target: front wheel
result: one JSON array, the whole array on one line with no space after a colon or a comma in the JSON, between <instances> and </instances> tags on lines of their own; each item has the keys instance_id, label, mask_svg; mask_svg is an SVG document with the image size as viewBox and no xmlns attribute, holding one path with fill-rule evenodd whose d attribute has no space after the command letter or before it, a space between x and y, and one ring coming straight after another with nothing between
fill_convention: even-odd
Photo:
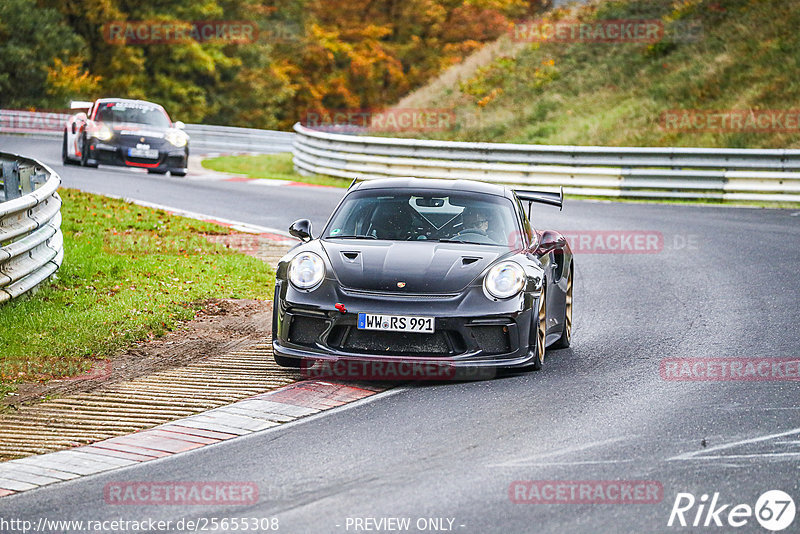
<instances>
[{"instance_id":1,"label":"front wheel","mask_svg":"<svg viewBox=\"0 0 800 534\"><path fill-rule=\"evenodd\" d=\"M556 349L569 348L571 341L571 336L573 312L573 285L574 281L573 277L574 265L570 265L569 274L567 280L567 288L565 296L565 314L561 337L551 346Z\"/></svg>"},{"instance_id":2,"label":"front wheel","mask_svg":"<svg viewBox=\"0 0 800 534\"><path fill-rule=\"evenodd\" d=\"M83 134L81 138L81 145L82 149L81 156L81 165L85 167L90 167L94 168L98 167L98 163L89 163L89 155L88 142L85 134Z\"/></svg>"},{"instance_id":3,"label":"front wheel","mask_svg":"<svg viewBox=\"0 0 800 534\"><path fill-rule=\"evenodd\" d=\"M68 155L68 149L67 151L68 145L67 132L65 129L64 133L62 147L62 162L65 166L71 163L70 157L69 159Z\"/></svg>"},{"instance_id":4,"label":"front wheel","mask_svg":"<svg viewBox=\"0 0 800 534\"><path fill-rule=\"evenodd\" d=\"M147 172L150 174L165 175L167 172L167 170L153 169L147 169Z\"/></svg>"},{"instance_id":5,"label":"front wheel","mask_svg":"<svg viewBox=\"0 0 800 534\"><path fill-rule=\"evenodd\" d=\"M536 317L534 345L531 346L531 350L535 356L533 361L528 370L538 371L542 369L545 357L546 329L546 294L545 287L543 287L538 302Z\"/></svg>"}]
</instances>

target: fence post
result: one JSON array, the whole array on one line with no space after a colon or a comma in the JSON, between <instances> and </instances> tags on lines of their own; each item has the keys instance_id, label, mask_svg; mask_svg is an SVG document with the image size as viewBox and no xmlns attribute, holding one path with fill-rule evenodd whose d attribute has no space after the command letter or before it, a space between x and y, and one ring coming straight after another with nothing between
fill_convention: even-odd
<instances>
[{"instance_id":1,"label":"fence post","mask_svg":"<svg viewBox=\"0 0 800 534\"><path fill-rule=\"evenodd\" d=\"M33 192L34 188L33 189L32 176L36 170L32 167L27 166L19 168L19 174L20 188L23 195Z\"/></svg>"},{"instance_id":2,"label":"fence post","mask_svg":"<svg viewBox=\"0 0 800 534\"><path fill-rule=\"evenodd\" d=\"M19 167L18 162L2 162L2 173L4 184L5 200L8 201L21 197L20 186Z\"/></svg>"}]
</instances>

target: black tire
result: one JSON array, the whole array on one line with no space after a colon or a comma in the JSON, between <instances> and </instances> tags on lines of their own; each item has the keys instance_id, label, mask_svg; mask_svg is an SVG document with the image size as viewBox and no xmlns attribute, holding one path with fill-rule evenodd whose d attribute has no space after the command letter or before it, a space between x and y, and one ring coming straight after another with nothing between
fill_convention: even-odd
<instances>
[{"instance_id":1,"label":"black tire","mask_svg":"<svg viewBox=\"0 0 800 534\"><path fill-rule=\"evenodd\" d=\"M187 173L184 171L177 171L173 170L169 172L172 176L179 177L185 177Z\"/></svg>"},{"instance_id":2,"label":"black tire","mask_svg":"<svg viewBox=\"0 0 800 534\"><path fill-rule=\"evenodd\" d=\"M287 357L274 354L273 356L275 361L278 365L282 367L297 368L301 368L301 360L296 358Z\"/></svg>"},{"instance_id":3,"label":"black tire","mask_svg":"<svg viewBox=\"0 0 800 534\"><path fill-rule=\"evenodd\" d=\"M151 169L147 169L148 174L165 175L167 172L167 170Z\"/></svg>"},{"instance_id":4,"label":"black tire","mask_svg":"<svg viewBox=\"0 0 800 534\"><path fill-rule=\"evenodd\" d=\"M88 144L85 133L81 137L81 145L82 149L81 154L81 158L80 162L82 166L87 167L94 168L98 167L98 163L88 164L88 157L89 153L88 148Z\"/></svg>"},{"instance_id":5,"label":"black tire","mask_svg":"<svg viewBox=\"0 0 800 534\"><path fill-rule=\"evenodd\" d=\"M544 363L545 357L546 329L546 287L542 287L541 295L537 303L536 326L533 350L535 357L531 365L532 371L538 371L542 369Z\"/></svg>"},{"instance_id":6,"label":"black tire","mask_svg":"<svg viewBox=\"0 0 800 534\"><path fill-rule=\"evenodd\" d=\"M568 348L571 343L571 338L573 311L573 305L574 265L571 263L569 270L567 282L567 289L565 297L565 315L562 330L562 335L551 347L555 349L559 349Z\"/></svg>"},{"instance_id":7,"label":"black tire","mask_svg":"<svg viewBox=\"0 0 800 534\"><path fill-rule=\"evenodd\" d=\"M68 143L67 136L67 132L65 129L64 133L62 147L62 164L67 165L72 163L68 156L67 149Z\"/></svg>"}]
</instances>

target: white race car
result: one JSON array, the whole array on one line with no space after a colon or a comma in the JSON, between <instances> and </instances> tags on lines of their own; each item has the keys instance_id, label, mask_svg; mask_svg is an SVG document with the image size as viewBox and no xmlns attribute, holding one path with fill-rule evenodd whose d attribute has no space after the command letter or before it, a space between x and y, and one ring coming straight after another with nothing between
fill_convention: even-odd
<instances>
[{"instance_id":1,"label":"white race car","mask_svg":"<svg viewBox=\"0 0 800 534\"><path fill-rule=\"evenodd\" d=\"M175 176L185 176L188 164L188 145L189 137L184 131L185 125L179 121L173 123L162 106L147 101L112 98L104 98L93 102L73 101L70 108L83 111L69 117L64 131L62 157L64 164L74 163L96 168L99 164L145 168L149 173L164 174L168 172Z\"/></svg>"}]
</instances>

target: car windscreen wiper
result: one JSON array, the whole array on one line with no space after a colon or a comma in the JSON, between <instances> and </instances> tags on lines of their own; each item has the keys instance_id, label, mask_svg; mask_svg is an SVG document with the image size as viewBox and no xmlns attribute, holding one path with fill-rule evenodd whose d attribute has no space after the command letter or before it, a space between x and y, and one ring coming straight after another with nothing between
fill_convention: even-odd
<instances>
[{"instance_id":1,"label":"car windscreen wiper","mask_svg":"<svg viewBox=\"0 0 800 534\"><path fill-rule=\"evenodd\" d=\"M466 244L487 245L497 245L493 243L484 243L466 240L455 239L451 238L444 238L442 239L437 239L434 241L445 243L461 243Z\"/></svg>"},{"instance_id":2,"label":"car windscreen wiper","mask_svg":"<svg viewBox=\"0 0 800 534\"><path fill-rule=\"evenodd\" d=\"M371 239L375 240L379 239L375 236L369 235L335 235L331 236L327 236L326 239Z\"/></svg>"}]
</instances>

